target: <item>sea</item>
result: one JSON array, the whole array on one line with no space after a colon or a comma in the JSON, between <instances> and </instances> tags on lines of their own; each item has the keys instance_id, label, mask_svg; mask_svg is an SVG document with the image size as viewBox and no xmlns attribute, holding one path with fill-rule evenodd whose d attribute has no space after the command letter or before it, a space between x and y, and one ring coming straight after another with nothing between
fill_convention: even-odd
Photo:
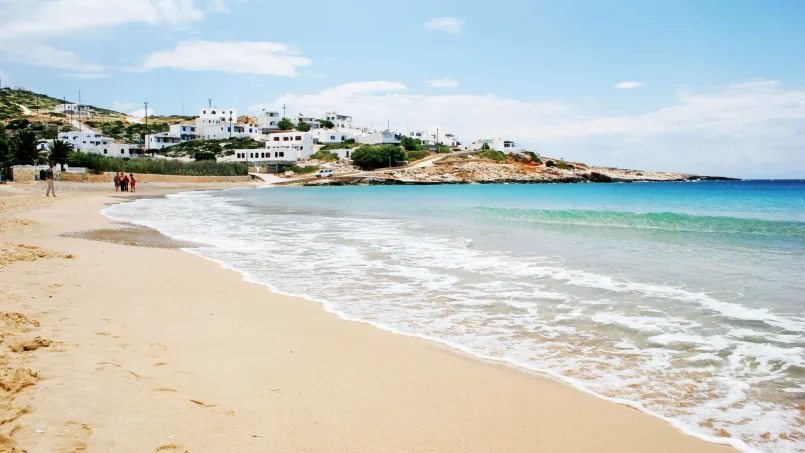
<instances>
[{"instance_id":1,"label":"sea","mask_svg":"<svg viewBox=\"0 0 805 453\"><path fill-rule=\"evenodd\" d=\"M478 357L548 374L581 390L661 418L689 435L733 446L744 452L805 452L805 181L703 181L678 183L405 186L265 188L191 192L115 205L103 211L110 218L151 227L175 238L206 245L186 250L217 262L274 291L313 300L344 319L370 323L384 330L437 342Z\"/></svg>"}]
</instances>

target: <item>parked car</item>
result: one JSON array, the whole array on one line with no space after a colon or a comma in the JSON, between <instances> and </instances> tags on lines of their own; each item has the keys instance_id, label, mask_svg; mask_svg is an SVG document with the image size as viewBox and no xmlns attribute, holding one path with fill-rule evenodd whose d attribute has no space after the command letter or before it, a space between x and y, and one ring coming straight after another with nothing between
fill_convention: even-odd
<instances>
[{"instance_id":1,"label":"parked car","mask_svg":"<svg viewBox=\"0 0 805 453\"><path fill-rule=\"evenodd\" d=\"M333 170L325 169L319 169L315 174L316 177L332 177L333 175Z\"/></svg>"}]
</instances>

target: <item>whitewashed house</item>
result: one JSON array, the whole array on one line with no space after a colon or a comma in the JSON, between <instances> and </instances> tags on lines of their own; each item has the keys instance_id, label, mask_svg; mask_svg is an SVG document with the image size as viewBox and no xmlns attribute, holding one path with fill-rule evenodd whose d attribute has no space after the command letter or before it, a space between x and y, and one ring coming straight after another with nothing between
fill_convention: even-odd
<instances>
[{"instance_id":1,"label":"whitewashed house","mask_svg":"<svg viewBox=\"0 0 805 453\"><path fill-rule=\"evenodd\" d=\"M353 121L351 116L341 115L336 112L327 112L325 119L330 121L334 124L334 128L353 129Z\"/></svg>"},{"instance_id":2,"label":"whitewashed house","mask_svg":"<svg viewBox=\"0 0 805 453\"><path fill-rule=\"evenodd\" d=\"M174 135L170 132L163 132L159 133L146 135L146 148L152 150L158 150L177 145L183 142L180 136Z\"/></svg>"},{"instance_id":3,"label":"whitewashed house","mask_svg":"<svg viewBox=\"0 0 805 453\"><path fill-rule=\"evenodd\" d=\"M516 143L516 142L499 138L493 138L491 139L478 139L469 144L463 145L461 148L465 150L476 151L482 149L484 145L488 145L489 149L490 149L506 153L518 153L523 152L526 150Z\"/></svg>"},{"instance_id":4,"label":"whitewashed house","mask_svg":"<svg viewBox=\"0 0 805 453\"><path fill-rule=\"evenodd\" d=\"M371 145L390 144L399 144L400 140L395 132L386 130L388 131L378 131L361 133L356 136L356 141L361 144Z\"/></svg>"},{"instance_id":5,"label":"whitewashed house","mask_svg":"<svg viewBox=\"0 0 805 453\"><path fill-rule=\"evenodd\" d=\"M270 131L274 131L279 130L278 122L281 120L279 112L267 111L264 108L258 116L258 127L263 133L267 133Z\"/></svg>"},{"instance_id":6,"label":"whitewashed house","mask_svg":"<svg viewBox=\"0 0 805 453\"><path fill-rule=\"evenodd\" d=\"M54 108L54 112L63 114L68 115L80 115L88 118L92 116L92 111L90 106L82 104L75 104L71 103L69 104L59 104Z\"/></svg>"},{"instance_id":7,"label":"whitewashed house","mask_svg":"<svg viewBox=\"0 0 805 453\"><path fill-rule=\"evenodd\" d=\"M197 139L197 126L192 124L175 124L169 126L169 131L171 135L179 137L182 141L186 141L193 140Z\"/></svg>"},{"instance_id":8,"label":"whitewashed house","mask_svg":"<svg viewBox=\"0 0 805 453\"><path fill-rule=\"evenodd\" d=\"M299 114L296 120L292 121L296 127L300 122L304 122L309 125L311 130L323 128L321 124L316 118L302 115L304 114Z\"/></svg>"},{"instance_id":9,"label":"whitewashed house","mask_svg":"<svg viewBox=\"0 0 805 453\"><path fill-rule=\"evenodd\" d=\"M423 130L409 131L406 135L412 138L419 139L421 140L423 145L436 145L437 143L451 148L456 146L457 142L454 134L446 133L444 128L437 126L431 126Z\"/></svg>"},{"instance_id":10,"label":"whitewashed house","mask_svg":"<svg viewBox=\"0 0 805 453\"><path fill-rule=\"evenodd\" d=\"M265 143L265 147L260 149L246 149L236 150L234 155L226 157L224 160L229 161L259 163L288 163L309 158L314 152L313 135L307 132L302 132L294 131L290 132L274 133L269 135Z\"/></svg>"},{"instance_id":11,"label":"whitewashed house","mask_svg":"<svg viewBox=\"0 0 805 453\"><path fill-rule=\"evenodd\" d=\"M74 149L84 151L103 145L114 144L114 139L107 137L95 132L77 131L71 131L69 132L62 132L58 134L58 139L70 143Z\"/></svg>"}]
</instances>

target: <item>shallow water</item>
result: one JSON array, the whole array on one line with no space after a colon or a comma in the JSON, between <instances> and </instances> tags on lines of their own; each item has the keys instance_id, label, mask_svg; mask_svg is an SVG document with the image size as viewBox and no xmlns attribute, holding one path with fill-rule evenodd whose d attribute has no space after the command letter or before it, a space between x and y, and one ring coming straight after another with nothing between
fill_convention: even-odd
<instances>
[{"instance_id":1,"label":"shallow water","mask_svg":"<svg viewBox=\"0 0 805 453\"><path fill-rule=\"evenodd\" d=\"M547 372L589 392L642 409L698 437L730 443L745 451L805 452L805 182L725 182L632 184L283 188L176 194L164 199L141 200L106 209L109 216L155 228L172 237L210 245L191 249L278 291L319 301L346 318L366 321L395 332L432 339L473 354Z\"/></svg>"}]
</instances>

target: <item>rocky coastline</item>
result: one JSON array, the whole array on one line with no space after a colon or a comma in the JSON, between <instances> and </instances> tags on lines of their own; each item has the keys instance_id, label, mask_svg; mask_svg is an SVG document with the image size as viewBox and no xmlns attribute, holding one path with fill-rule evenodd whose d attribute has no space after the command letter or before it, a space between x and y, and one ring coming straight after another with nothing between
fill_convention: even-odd
<instances>
[{"instance_id":1,"label":"rocky coastline","mask_svg":"<svg viewBox=\"0 0 805 453\"><path fill-rule=\"evenodd\" d=\"M533 162L525 156L512 156L503 161L488 160L471 155L450 155L424 164L415 164L404 168L379 170L324 179L305 179L291 184L309 186L378 185L422 185L445 184L549 184L667 182L718 181L738 180L736 178L678 173L620 169L590 166L577 162L567 162L557 159L543 158Z\"/></svg>"}]
</instances>

